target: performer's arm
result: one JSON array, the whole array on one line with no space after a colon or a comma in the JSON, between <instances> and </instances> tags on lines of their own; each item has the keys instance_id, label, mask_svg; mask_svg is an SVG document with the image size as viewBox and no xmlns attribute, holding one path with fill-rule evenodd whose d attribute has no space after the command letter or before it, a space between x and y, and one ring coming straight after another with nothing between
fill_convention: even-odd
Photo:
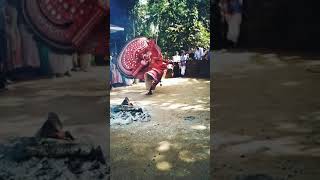
<instances>
[{"instance_id":1,"label":"performer's arm","mask_svg":"<svg viewBox=\"0 0 320 180\"><path fill-rule=\"evenodd\" d=\"M136 77L136 76L141 70L142 69L148 65L149 63L148 58L146 58L144 57L140 62L140 64L138 68L134 71L132 75L135 77Z\"/></svg>"}]
</instances>

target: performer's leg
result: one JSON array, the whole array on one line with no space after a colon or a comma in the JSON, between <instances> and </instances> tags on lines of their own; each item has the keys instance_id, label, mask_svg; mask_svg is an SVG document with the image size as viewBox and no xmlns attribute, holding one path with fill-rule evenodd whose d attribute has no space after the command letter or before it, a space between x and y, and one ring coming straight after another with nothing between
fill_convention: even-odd
<instances>
[{"instance_id":1,"label":"performer's leg","mask_svg":"<svg viewBox=\"0 0 320 180\"><path fill-rule=\"evenodd\" d=\"M152 90L155 90L155 88L158 83L156 80L152 79L151 82L151 86L147 94L145 95L152 95L153 94Z\"/></svg>"},{"instance_id":2,"label":"performer's leg","mask_svg":"<svg viewBox=\"0 0 320 180\"><path fill-rule=\"evenodd\" d=\"M152 95L153 93L152 94L152 89L151 87L146 95Z\"/></svg>"},{"instance_id":3,"label":"performer's leg","mask_svg":"<svg viewBox=\"0 0 320 180\"><path fill-rule=\"evenodd\" d=\"M146 90L148 90L148 93L145 95L151 95L152 93L152 77L146 73L144 77L145 81Z\"/></svg>"}]
</instances>

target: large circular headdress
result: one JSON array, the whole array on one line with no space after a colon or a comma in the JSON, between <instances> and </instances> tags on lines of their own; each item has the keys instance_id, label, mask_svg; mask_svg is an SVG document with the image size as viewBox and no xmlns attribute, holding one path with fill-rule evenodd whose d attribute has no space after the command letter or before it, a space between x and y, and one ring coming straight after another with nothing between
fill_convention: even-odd
<instances>
[{"instance_id":1,"label":"large circular headdress","mask_svg":"<svg viewBox=\"0 0 320 180\"><path fill-rule=\"evenodd\" d=\"M96 0L22 0L22 6L23 14L26 21L33 31L36 34L43 40L50 45L56 48L68 50L73 49L82 49L86 46L88 39L92 38L92 34L96 35L98 33L93 33L101 25L106 17L108 7L104 7ZM107 34L105 26L103 34ZM108 38L106 37L100 37L100 40ZM97 47L99 43L95 42Z\"/></svg>"},{"instance_id":2,"label":"large circular headdress","mask_svg":"<svg viewBox=\"0 0 320 180\"><path fill-rule=\"evenodd\" d=\"M122 50L117 60L117 64L118 68L122 74L130 78L136 78L143 79L144 75L144 73L148 71L152 67L147 67L140 70L138 74L134 77L134 72L139 68L141 68L141 62L143 55L147 53L148 51L151 52L151 58L162 58L161 51L159 47L154 41L155 40L149 40L148 38L144 37L140 37L132 40L127 43Z\"/></svg>"}]
</instances>

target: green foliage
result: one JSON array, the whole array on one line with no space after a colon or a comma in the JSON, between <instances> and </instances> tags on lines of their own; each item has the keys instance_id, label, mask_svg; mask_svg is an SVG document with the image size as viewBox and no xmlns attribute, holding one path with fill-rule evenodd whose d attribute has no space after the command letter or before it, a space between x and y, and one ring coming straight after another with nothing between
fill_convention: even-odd
<instances>
[{"instance_id":1,"label":"green foliage","mask_svg":"<svg viewBox=\"0 0 320 180\"><path fill-rule=\"evenodd\" d=\"M157 39L158 44L164 52L167 52L172 55L176 51L185 50L199 46L206 48L208 48L210 43L209 18L210 0L148 0L146 4L142 4L137 1L130 13L130 17L134 23L132 31L133 35L131 36L145 36L151 38Z\"/></svg>"}]
</instances>

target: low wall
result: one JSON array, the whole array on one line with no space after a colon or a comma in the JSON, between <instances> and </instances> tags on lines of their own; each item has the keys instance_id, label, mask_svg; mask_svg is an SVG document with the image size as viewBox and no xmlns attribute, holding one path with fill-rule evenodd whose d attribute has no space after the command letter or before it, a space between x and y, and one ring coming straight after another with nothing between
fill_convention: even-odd
<instances>
[{"instance_id":1,"label":"low wall","mask_svg":"<svg viewBox=\"0 0 320 180\"><path fill-rule=\"evenodd\" d=\"M197 77L210 78L210 61L206 60L196 61L197 60L193 60L191 61L187 61L186 76L189 77Z\"/></svg>"}]
</instances>

